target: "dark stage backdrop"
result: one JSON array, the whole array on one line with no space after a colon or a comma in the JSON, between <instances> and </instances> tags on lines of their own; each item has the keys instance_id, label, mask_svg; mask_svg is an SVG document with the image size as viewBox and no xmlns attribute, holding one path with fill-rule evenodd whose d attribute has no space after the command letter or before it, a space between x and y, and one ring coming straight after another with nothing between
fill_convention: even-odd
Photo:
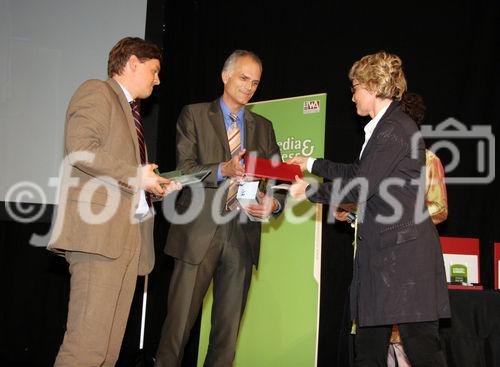
<instances>
[{"instance_id":1,"label":"dark stage backdrop","mask_svg":"<svg viewBox=\"0 0 500 367\"><path fill-rule=\"evenodd\" d=\"M428 109L425 123L435 126L451 116L470 128L474 125L489 126L498 133L499 74L500 15L498 1L466 1L422 3L321 1L296 3L256 0L252 1L150 0L148 4L148 19L146 37L162 45L165 57L161 75L161 84L150 103L148 142L161 168L167 170L175 168L175 122L183 104L213 100L222 93L220 70L225 59L232 50L239 48L252 50L261 56L264 66L263 77L254 101L324 92L328 94L325 146L326 158L342 162L352 162L358 154L364 138L363 128L367 120L356 117L349 89L348 71L353 62L366 54L382 50L398 54L402 58L410 89L424 96ZM1 364L11 366L49 366L64 332L68 282L67 268L63 260L27 245L32 232L42 233L48 229L48 223L21 225L4 218L1 225L2 332L0 336ZM342 320L346 294L352 271L352 233L346 224L324 224L323 243L319 367L346 366L348 362L336 350L345 343L345 324ZM493 288L493 241L500 241L498 200L499 188L496 181L486 185L448 185L449 219L438 227L441 236L480 238L481 250L481 280L486 288ZM166 313L166 300L172 263L162 252L169 224L159 215L156 220L157 263L150 277L145 350L138 352L140 308L143 277L139 281L119 364L123 366L132 366L152 357L159 338L161 324ZM475 157L470 144L461 141L456 143L462 153L459 169L462 174L473 176ZM195 366L197 334L195 330L186 354L185 366ZM437 151L445 164L452 158L445 152Z\"/></svg>"}]
</instances>

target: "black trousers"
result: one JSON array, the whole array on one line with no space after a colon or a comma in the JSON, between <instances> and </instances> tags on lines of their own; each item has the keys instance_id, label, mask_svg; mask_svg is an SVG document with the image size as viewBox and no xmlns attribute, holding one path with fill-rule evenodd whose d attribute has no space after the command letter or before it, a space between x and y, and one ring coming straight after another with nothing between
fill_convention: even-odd
<instances>
[{"instance_id":1,"label":"black trousers","mask_svg":"<svg viewBox=\"0 0 500 367\"><path fill-rule=\"evenodd\" d=\"M412 367L447 367L444 353L441 348L438 330L439 325L438 321L431 321L428 322L402 323L398 325L402 343L405 351L411 363ZM384 326L366 327L358 327L355 338L354 344L354 351L355 355L354 362L355 367L386 367L392 325L382 325Z\"/></svg>"}]
</instances>

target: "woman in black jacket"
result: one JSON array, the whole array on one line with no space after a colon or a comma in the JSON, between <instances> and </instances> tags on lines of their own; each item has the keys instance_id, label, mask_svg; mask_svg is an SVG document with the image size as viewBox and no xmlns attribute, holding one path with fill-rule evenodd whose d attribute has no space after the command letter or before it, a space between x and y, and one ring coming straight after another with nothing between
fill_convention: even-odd
<instances>
[{"instance_id":1,"label":"woman in black jacket","mask_svg":"<svg viewBox=\"0 0 500 367\"><path fill-rule=\"evenodd\" d=\"M366 56L354 63L348 75L352 83L353 98L358 115L372 117L365 129L365 140L358 159L352 164L337 163L322 159L296 157L290 161L315 174L332 181L321 184L311 184L299 178L289 189L293 197L332 205L355 204L358 208L356 247L353 278L350 289L351 315L357 326L355 341L355 366L385 366L392 326L397 323L405 350L413 366L447 366L439 344L438 319L450 317L450 311L443 259L438 234L425 205L425 146L416 124L401 108L399 102L407 88L401 60L398 56L383 52Z\"/></svg>"}]
</instances>

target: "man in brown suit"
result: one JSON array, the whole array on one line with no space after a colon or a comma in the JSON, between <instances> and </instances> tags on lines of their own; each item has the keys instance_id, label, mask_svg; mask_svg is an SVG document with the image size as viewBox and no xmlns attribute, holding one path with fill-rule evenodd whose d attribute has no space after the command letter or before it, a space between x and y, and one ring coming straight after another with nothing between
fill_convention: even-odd
<instances>
[{"instance_id":1,"label":"man in brown suit","mask_svg":"<svg viewBox=\"0 0 500 367\"><path fill-rule=\"evenodd\" d=\"M255 154L260 157L281 159L272 124L267 119L244 108L253 95L260 81L262 66L259 57L250 51L237 50L228 57L221 73L224 89L222 97L212 102L189 105L183 109L177 123L177 168L185 172L211 170L202 187L183 190L177 202L177 211L185 214L189 207L197 206L202 211L188 223L177 223L174 216L169 232L165 252L176 259L168 293L168 309L156 358L156 367L177 367L181 365L184 348L212 278L214 298L210 339L204 366L231 366L235 355L235 349L241 317L243 313L252 275L252 265L257 266L260 246L261 223L249 220L243 211L231 211L227 204L227 188L231 179L241 178L244 172L241 161L244 154ZM247 212L254 217L265 218L272 214L277 216L283 207L284 196L260 194L260 204L247 207ZM220 220L224 215L230 216L230 221ZM235 135L231 133L236 126L239 133ZM203 199L196 199L201 192ZM234 140L242 144L233 144Z\"/></svg>"},{"instance_id":2,"label":"man in brown suit","mask_svg":"<svg viewBox=\"0 0 500 367\"><path fill-rule=\"evenodd\" d=\"M70 297L66 332L54 366L114 366L118 358L138 274L144 275L150 272L154 266L153 223L150 195L162 196L169 192L180 188L179 184L159 177L154 172L156 164L147 164L147 156L142 135L142 124L135 100L149 97L155 85L160 84L159 77L161 52L157 46L139 38L128 37L119 41L110 52L108 62L108 81L88 80L79 87L71 99L67 112L65 132L65 161L56 222L48 249L63 253L68 261L71 275Z\"/></svg>"}]
</instances>

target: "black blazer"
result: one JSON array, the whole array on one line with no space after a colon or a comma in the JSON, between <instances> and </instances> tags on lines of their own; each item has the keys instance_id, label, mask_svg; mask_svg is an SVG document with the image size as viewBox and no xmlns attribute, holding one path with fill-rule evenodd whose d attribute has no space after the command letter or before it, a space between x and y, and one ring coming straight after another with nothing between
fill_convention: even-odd
<instances>
[{"instance_id":1,"label":"black blazer","mask_svg":"<svg viewBox=\"0 0 500 367\"><path fill-rule=\"evenodd\" d=\"M438 233L430 218L424 201L425 163L425 146L414 121L402 111L398 103L393 102L382 117L367 144L360 159L352 164L342 164L319 159L314 162L312 173L334 181L316 186L310 186L305 194L311 201L337 205L357 202L358 210L357 247L350 293L352 319L356 319L359 326L387 325L396 323L430 321L451 316L442 253ZM346 184L360 183L350 188ZM345 195L340 197L344 189Z\"/></svg>"},{"instance_id":2,"label":"black blazer","mask_svg":"<svg viewBox=\"0 0 500 367\"><path fill-rule=\"evenodd\" d=\"M199 264L204 257L217 228L217 224L213 219L211 210L215 199L218 208L224 208L226 193L221 196L216 195L219 188L225 182L217 182L217 171L219 163L229 160L231 156L224 121L218 100L208 103L200 103L185 106L181 112L177 122L176 146L177 150L177 168L187 173L208 169L212 171L200 187L190 186L196 193L188 189L183 189L176 204L176 208L179 213L183 213L192 204L193 196L203 191L203 201L200 212L193 221L185 224L171 224L164 253L192 264ZM245 109L244 121L244 145L246 149L246 154L255 154L259 157L270 159L277 155L281 161L280 151L276 141L274 130L270 121L257 114ZM260 222L249 221L236 224L244 226L246 241L251 250L253 263L257 266L259 257L261 228ZM274 194L284 208L284 195ZM243 219L248 218L243 213Z\"/></svg>"}]
</instances>

